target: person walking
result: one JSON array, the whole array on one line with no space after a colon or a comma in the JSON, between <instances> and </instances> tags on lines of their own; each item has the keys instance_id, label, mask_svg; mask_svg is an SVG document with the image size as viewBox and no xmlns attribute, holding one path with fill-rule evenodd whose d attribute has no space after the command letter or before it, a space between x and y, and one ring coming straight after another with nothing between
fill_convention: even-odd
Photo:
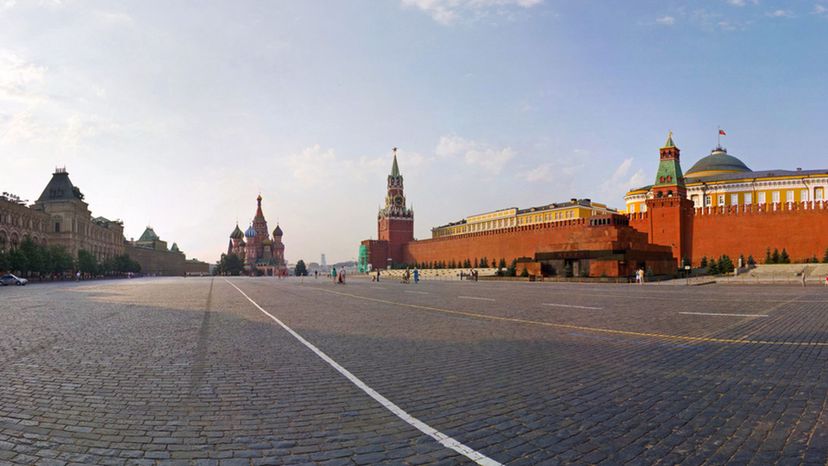
<instances>
[{"instance_id":1,"label":"person walking","mask_svg":"<svg viewBox=\"0 0 828 466\"><path fill-rule=\"evenodd\" d=\"M337 271L335 267L332 267L331 272L331 276L334 283L335 285L337 282Z\"/></svg>"},{"instance_id":2,"label":"person walking","mask_svg":"<svg viewBox=\"0 0 828 466\"><path fill-rule=\"evenodd\" d=\"M419 270L415 267L413 271L414 283L417 284L418 284L419 280Z\"/></svg>"},{"instance_id":3,"label":"person walking","mask_svg":"<svg viewBox=\"0 0 828 466\"><path fill-rule=\"evenodd\" d=\"M804 269L801 275L801 279L802 287L806 287L806 275Z\"/></svg>"},{"instance_id":4,"label":"person walking","mask_svg":"<svg viewBox=\"0 0 828 466\"><path fill-rule=\"evenodd\" d=\"M345 269L346 268L342 267L339 272L339 276L338 279L340 284L345 284L345 273L346 275Z\"/></svg>"},{"instance_id":5,"label":"person walking","mask_svg":"<svg viewBox=\"0 0 828 466\"><path fill-rule=\"evenodd\" d=\"M376 282L379 282L380 280L380 269L377 269L376 272Z\"/></svg>"}]
</instances>

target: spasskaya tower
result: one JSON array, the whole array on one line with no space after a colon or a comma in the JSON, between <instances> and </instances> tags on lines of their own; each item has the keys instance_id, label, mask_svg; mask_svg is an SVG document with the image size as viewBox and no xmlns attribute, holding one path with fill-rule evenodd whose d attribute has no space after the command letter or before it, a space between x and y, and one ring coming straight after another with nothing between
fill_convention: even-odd
<instances>
[{"instance_id":1,"label":"spasskaya tower","mask_svg":"<svg viewBox=\"0 0 828 466\"><path fill-rule=\"evenodd\" d=\"M379 210L378 217L378 240L388 241L388 257L395 263L403 263L403 245L413 240L413 210L407 208L404 192L403 178L399 170L397 159L397 148L393 148L393 163L391 173L387 179L387 193L384 207Z\"/></svg>"}]
</instances>

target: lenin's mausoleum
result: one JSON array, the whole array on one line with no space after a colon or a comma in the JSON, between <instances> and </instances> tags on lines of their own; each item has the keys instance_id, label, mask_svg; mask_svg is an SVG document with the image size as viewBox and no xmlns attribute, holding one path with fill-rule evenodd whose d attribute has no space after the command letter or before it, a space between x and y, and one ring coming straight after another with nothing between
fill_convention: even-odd
<instances>
[{"instance_id":1,"label":"lenin's mausoleum","mask_svg":"<svg viewBox=\"0 0 828 466\"><path fill-rule=\"evenodd\" d=\"M395 153L391 173L388 177L385 207L378 212L378 240L363 240L360 250L360 264L376 269L411 264L429 267L468 264L485 257L490 263L517 260L533 274L561 273L568 269L574 276L607 277L631 276L639 267L657 274L673 274L683 265L699 266L701 259L723 256L764 258L768 249L785 249L795 262L822 256L828 247L828 207L825 196L828 185L828 170L775 170L753 171L720 146L700 160L685 174L680 165L680 151L670 135L659 153L659 163L654 184L631 191L625 196L626 212L619 212L585 199L524 209L510 208L468 217L460 221L433 228L431 240L415 240L413 234L413 212L406 207L402 177Z\"/></svg>"}]
</instances>

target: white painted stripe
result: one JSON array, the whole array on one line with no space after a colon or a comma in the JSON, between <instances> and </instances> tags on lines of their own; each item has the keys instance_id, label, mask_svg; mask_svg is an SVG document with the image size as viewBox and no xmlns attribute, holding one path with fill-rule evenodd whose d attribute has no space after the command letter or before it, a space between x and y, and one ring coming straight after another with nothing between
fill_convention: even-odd
<instances>
[{"instance_id":1,"label":"white painted stripe","mask_svg":"<svg viewBox=\"0 0 828 466\"><path fill-rule=\"evenodd\" d=\"M585 306L573 305L564 304L550 303L543 303L544 306L562 307L571 308L581 309L594 310L601 310L604 308L598 307Z\"/></svg>"},{"instance_id":2,"label":"white painted stripe","mask_svg":"<svg viewBox=\"0 0 828 466\"><path fill-rule=\"evenodd\" d=\"M265 310L234 284L225 278L225 281L236 289L260 311L266 315L331 366L351 382L370 396L395 415L410 425L436 440L442 445L455 451L480 465L489 466L502 466L500 463L465 445L414 417L392 402L374 390L327 355L277 318Z\"/></svg>"},{"instance_id":3,"label":"white painted stripe","mask_svg":"<svg viewBox=\"0 0 828 466\"><path fill-rule=\"evenodd\" d=\"M416 294L421 294L426 295L431 293L420 291L404 290L405 293Z\"/></svg>"},{"instance_id":4,"label":"white painted stripe","mask_svg":"<svg viewBox=\"0 0 828 466\"><path fill-rule=\"evenodd\" d=\"M491 301L495 301L495 299L491 298L480 297L464 296L458 296L459 299L470 299L474 300Z\"/></svg>"},{"instance_id":5,"label":"white painted stripe","mask_svg":"<svg viewBox=\"0 0 828 466\"><path fill-rule=\"evenodd\" d=\"M768 317L768 315L754 314L741 314L719 313L715 313L693 312L679 312L679 314L688 315L716 316L742 317Z\"/></svg>"}]
</instances>

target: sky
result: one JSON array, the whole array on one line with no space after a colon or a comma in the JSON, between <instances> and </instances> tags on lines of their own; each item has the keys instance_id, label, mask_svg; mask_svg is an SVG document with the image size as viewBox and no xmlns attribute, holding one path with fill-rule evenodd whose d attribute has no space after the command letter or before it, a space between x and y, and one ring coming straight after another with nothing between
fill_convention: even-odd
<instances>
[{"instance_id":1,"label":"sky","mask_svg":"<svg viewBox=\"0 0 828 466\"><path fill-rule=\"evenodd\" d=\"M34 202L57 167L66 167L74 184L82 189L93 215L124 220L126 239L139 237L147 225L190 256L214 263L225 250L236 220L244 230L253 217L259 192L270 228L283 227L287 261L316 262L324 252L330 262L355 259L361 239L377 238L376 213L383 201L393 146L397 148L407 199L415 212L415 237L430 238L430 228L484 211L586 198L622 208L625 190L651 183L667 132L672 130L686 169L715 146L718 126L727 132L721 143L753 169L827 168L824 140L828 115L828 1L666 0L641 1L553 0L145 1L0 0L0 189Z\"/></svg>"}]
</instances>

